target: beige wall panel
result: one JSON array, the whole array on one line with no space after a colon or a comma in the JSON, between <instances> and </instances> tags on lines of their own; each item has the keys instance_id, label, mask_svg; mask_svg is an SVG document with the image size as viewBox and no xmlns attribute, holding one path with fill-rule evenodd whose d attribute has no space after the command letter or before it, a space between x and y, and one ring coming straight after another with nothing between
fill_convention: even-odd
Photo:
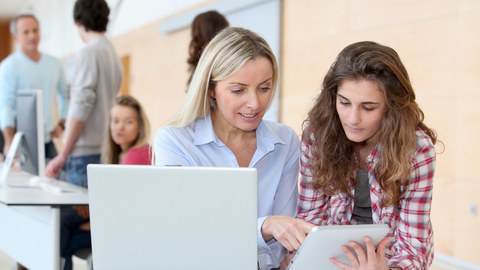
<instances>
[{"instance_id":1,"label":"beige wall panel","mask_svg":"<svg viewBox=\"0 0 480 270\"><path fill-rule=\"evenodd\" d=\"M457 120L457 134L455 141L451 141L451 147L455 149L455 162L453 163L456 181L463 182L463 181L480 183L479 168L480 160L479 156L480 150L480 95L474 96L466 96L459 98L456 106L459 116ZM479 231L480 233L480 227L478 227Z\"/></svg>"},{"instance_id":2,"label":"beige wall panel","mask_svg":"<svg viewBox=\"0 0 480 270\"><path fill-rule=\"evenodd\" d=\"M144 107L152 126L152 136L158 127L172 115L181 105L185 96L186 82L188 77L186 60L188 52L189 33L186 29L169 34L161 33L159 29L161 21L158 21L114 39L115 46L120 55L130 55L130 67L131 71L130 78L130 94L138 98Z\"/></svg>"},{"instance_id":3,"label":"beige wall panel","mask_svg":"<svg viewBox=\"0 0 480 270\"><path fill-rule=\"evenodd\" d=\"M479 231L480 225L480 220L478 207L480 206L480 181L472 181L469 179L461 179L460 183L456 184L456 189L453 189L449 197L445 198L445 200L453 200L455 203L455 238L453 246L455 256L461 259L470 261L480 265L480 257L478 256L480 248L480 235ZM461 196L456 196L456 194L461 194ZM477 207L476 211L473 208Z\"/></svg>"},{"instance_id":4,"label":"beige wall panel","mask_svg":"<svg viewBox=\"0 0 480 270\"><path fill-rule=\"evenodd\" d=\"M452 178L443 178L436 175L434 181L434 186L431 218L434 234L435 250L447 254L454 254L454 248L453 244L456 236L456 222L455 218L456 204L455 200L453 200L452 191L457 189Z\"/></svg>"}]
</instances>

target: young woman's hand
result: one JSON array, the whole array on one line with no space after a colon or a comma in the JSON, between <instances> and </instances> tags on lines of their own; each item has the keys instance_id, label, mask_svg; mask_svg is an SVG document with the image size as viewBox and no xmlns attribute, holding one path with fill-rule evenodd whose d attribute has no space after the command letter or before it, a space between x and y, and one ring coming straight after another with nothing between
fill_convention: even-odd
<instances>
[{"instance_id":1,"label":"young woman's hand","mask_svg":"<svg viewBox=\"0 0 480 270\"><path fill-rule=\"evenodd\" d=\"M334 258L329 259L331 262L342 269L347 270L388 270L387 259L386 261L385 254L386 246L390 239L386 237L378 244L378 248L376 250L373 242L370 237L365 237L364 240L366 247L366 252L358 243L354 242L350 242L346 245L342 246L342 249L345 253L351 264L351 266L343 263L338 260ZM356 255L352 252L351 247L355 251Z\"/></svg>"}]
</instances>

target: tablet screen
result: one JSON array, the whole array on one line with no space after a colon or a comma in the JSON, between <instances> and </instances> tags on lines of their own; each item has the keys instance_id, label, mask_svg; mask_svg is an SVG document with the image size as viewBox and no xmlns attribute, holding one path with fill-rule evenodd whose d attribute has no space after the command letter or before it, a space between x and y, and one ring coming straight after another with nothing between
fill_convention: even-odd
<instances>
[{"instance_id":1,"label":"tablet screen","mask_svg":"<svg viewBox=\"0 0 480 270\"><path fill-rule=\"evenodd\" d=\"M341 247L350 241L354 241L361 245L365 249L363 238L368 235L374 242L375 246L389 233L389 228L387 224L367 224L365 225L345 225L323 226L314 227L308 235L297 252L290 264L287 270L338 270L338 267L329 261L330 258L335 258L349 265L349 261L346 256Z\"/></svg>"}]
</instances>

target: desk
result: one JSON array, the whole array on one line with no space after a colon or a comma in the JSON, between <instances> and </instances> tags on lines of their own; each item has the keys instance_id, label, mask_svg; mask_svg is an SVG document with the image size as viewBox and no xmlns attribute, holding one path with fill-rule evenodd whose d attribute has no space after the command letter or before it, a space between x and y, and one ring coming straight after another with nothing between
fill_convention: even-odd
<instances>
[{"instance_id":1,"label":"desk","mask_svg":"<svg viewBox=\"0 0 480 270\"><path fill-rule=\"evenodd\" d=\"M88 205L88 194L86 189L77 187L83 191L80 193L63 193L59 194L41 189L37 187L20 188L4 187L0 187L0 249L20 263L29 269L36 270L60 270L60 206L83 205ZM14 171L9 174L15 174Z\"/></svg>"}]
</instances>

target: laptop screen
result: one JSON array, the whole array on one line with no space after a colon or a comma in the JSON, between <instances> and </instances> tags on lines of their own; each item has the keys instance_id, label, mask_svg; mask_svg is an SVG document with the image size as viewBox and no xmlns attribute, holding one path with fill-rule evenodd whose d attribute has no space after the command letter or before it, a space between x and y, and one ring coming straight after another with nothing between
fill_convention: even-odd
<instances>
[{"instance_id":1,"label":"laptop screen","mask_svg":"<svg viewBox=\"0 0 480 270\"><path fill-rule=\"evenodd\" d=\"M249 168L176 167L161 167L118 165L88 165L88 171L90 212L91 216L92 249L94 268L99 269L234 269L256 269L257 261L257 170Z\"/></svg>"}]
</instances>

